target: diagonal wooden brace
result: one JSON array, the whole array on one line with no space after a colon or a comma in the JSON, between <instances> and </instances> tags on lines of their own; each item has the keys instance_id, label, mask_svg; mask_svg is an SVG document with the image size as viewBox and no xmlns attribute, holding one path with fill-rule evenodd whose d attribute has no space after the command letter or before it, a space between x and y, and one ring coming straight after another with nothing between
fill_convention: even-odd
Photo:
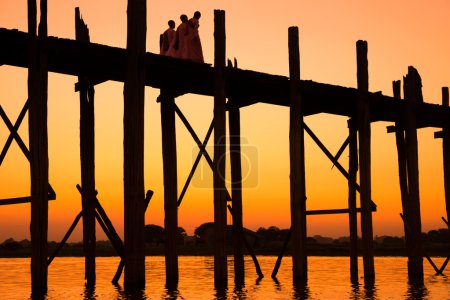
<instances>
[{"instance_id":1,"label":"diagonal wooden brace","mask_svg":"<svg viewBox=\"0 0 450 300\"><path fill-rule=\"evenodd\" d=\"M306 123L302 123L304 124L304 129L310 136L313 140L336 167L344 176L348 181L349 179L349 174L335 158L331 153L323 144L320 140L314 133L307 125ZM371 200L371 205L372 211L376 211L376 204L372 201ZM359 184L355 183L355 187L358 192L360 192L360 188Z\"/></svg>"},{"instance_id":2,"label":"diagonal wooden brace","mask_svg":"<svg viewBox=\"0 0 450 300\"><path fill-rule=\"evenodd\" d=\"M174 104L175 108L175 111L187 129L190 133L194 140L197 144L200 150L207 161L213 173L217 173L217 170L212 159L211 158L204 148L202 143L186 118L176 104ZM231 199L230 193L229 193L227 188L225 186L226 197L229 202Z\"/></svg>"}]
</instances>

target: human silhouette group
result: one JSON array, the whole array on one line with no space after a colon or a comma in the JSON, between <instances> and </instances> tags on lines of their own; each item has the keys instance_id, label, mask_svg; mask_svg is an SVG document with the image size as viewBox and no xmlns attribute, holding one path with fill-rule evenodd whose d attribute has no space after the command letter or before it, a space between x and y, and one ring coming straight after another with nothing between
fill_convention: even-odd
<instances>
[{"instance_id":1,"label":"human silhouette group","mask_svg":"<svg viewBox=\"0 0 450 300\"><path fill-rule=\"evenodd\" d=\"M184 14L180 16L181 23L180 24L175 31L175 22L172 20L168 21L169 28L160 36L160 54L172 57L184 59L203 63L204 61L201 43L199 35L199 20L201 16L201 12L196 11L191 19L188 19L187 15Z\"/></svg>"}]
</instances>

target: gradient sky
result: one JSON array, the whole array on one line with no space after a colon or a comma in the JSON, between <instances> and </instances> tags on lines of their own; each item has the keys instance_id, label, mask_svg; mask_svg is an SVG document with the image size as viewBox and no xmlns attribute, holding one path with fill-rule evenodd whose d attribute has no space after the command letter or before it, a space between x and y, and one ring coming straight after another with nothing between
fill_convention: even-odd
<instances>
[{"instance_id":1,"label":"gradient sky","mask_svg":"<svg viewBox=\"0 0 450 300\"><path fill-rule=\"evenodd\" d=\"M423 1L419 0L379 1L372 2L352 0L336 1L281 0L277 1L199 0L191 1L148 1L147 51L158 52L159 34L165 30L168 19L178 20L180 14L185 13L190 17L196 9L202 12L200 32L206 62L213 63L213 9L226 10L227 57L238 59L239 67L275 74L288 75L288 59L287 36L289 26L298 26L300 30L301 78L350 87L356 87L356 40L368 40L369 90L392 95L391 81L402 79L410 65L415 65L422 77L424 98L427 102L441 103L441 86L450 85L450 27L448 23L450 0ZM244 226L253 229L275 225L284 229L290 226L289 201L289 146L288 142L289 108L257 104L241 109L243 152L252 162L248 181L244 183ZM57 199L49 204L49 240L60 240L81 207L81 200L75 187L80 180L79 135L79 99L73 88L77 78L50 73L48 110L50 181L57 194ZM96 184L99 198L121 236L123 231L123 83L107 82L96 87ZM50 0L48 10L49 35L74 39L74 9L78 6L89 28L92 42L121 47L126 45L126 1ZM397 159L394 135L385 133L390 123L372 123L372 197L378 205L378 212L374 213L374 235L403 235L400 216L401 207L398 183ZM433 138L434 129L421 129L418 134L422 224L424 231L445 227L440 218L445 215L442 163L442 142ZM307 136L305 140L308 209L344 208L347 204L347 181ZM163 224L163 201L160 108L156 100L159 90L146 87L145 126L145 188L156 191L146 214L146 223ZM29 164L14 141L0 169L0 199L29 195ZM213 220L213 190L197 184L189 189L179 211L179 224L190 233L201 223ZM27 70L2 65L0 69L0 103L14 123L27 97ZM306 122L332 152L336 152L347 135L347 118L322 114L305 118ZM11 236L17 239L29 238L30 205L0 206L0 242ZM176 101L202 140L212 118L213 98L186 94ZM196 145L181 122L177 120L178 168L180 192L197 152ZM348 236L347 216L308 216L308 235ZM27 16L26 1L1 0L0 5L0 27L27 31ZM0 147L6 141L9 131L0 121ZM27 118L18 132L27 143ZM80 224L70 240L81 240ZM347 168L348 154L346 150L339 161ZM98 239L106 239L99 227ZM203 174L210 177L210 171L205 166Z\"/></svg>"}]
</instances>

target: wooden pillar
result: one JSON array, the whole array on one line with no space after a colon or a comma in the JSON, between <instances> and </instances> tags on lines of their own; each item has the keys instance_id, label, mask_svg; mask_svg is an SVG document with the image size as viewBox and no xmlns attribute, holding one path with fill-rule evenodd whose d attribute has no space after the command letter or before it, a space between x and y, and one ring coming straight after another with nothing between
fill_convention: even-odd
<instances>
[{"instance_id":1,"label":"wooden pillar","mask_svg":"<svg viewBox=\"0 0 450 300\"><path fill-rule=\"evenodd\" d=\"M405 219L408 219L408 192L407 168L406 151L405 141L404 126L404 116L400 115L398 119L395 123L396 132L395 130L398 159L399 183L400 187L402 208ZM401 94L401 81L393 81L393 94L395 99L401 99L400 92ZM411 248L410 245L410 234L407 226L404 221L404 231L406 251L409 252Z\"/></svg>"},{"instance_id":2,"label":"wooden pillar","mask_svg":"<svg viewBox=\"0 0 450 300\"><path fill-rule=\"evenodd\" d=\"M87 77L82 74L77 78L80 84L80 147L81 169L82 196L83 220L83 246L85 258L85 278L87 287L93 287L96 281L95 264L96 243L95 220L95 161L94 106L94 87L90 85ZM75 15L76 40L87 43L90 41L88 28L81 17L79 8L75 8Z\"/></svg>"},{"instance_id":3,"label":"wooden pillar","mask_svg":"<svg viewBox=\"0 0 450 300\"><path fill-rule=\"evenodd\" d=\"M165 251L166 273L166 282L170 283L178 281L178 268L177 245L177 240L178 218L177 211L178 207L177 202L178 198L177 185L177 165L176 142L175 112L174 99L171 97L161 97L161 115L162 137L163 168L164 180L164 207L165 217L164 221L165 237Z\"/></svg>"},{"instance_id":4,"label":"wooden pillar","mask_svg":"<svg viewBox=\"0 0 450 300\"><path fill-rule=\"evenodd\" d=\"M145 53L146 35L146 0L128 0L127 15L127 63L124 87L124 210L125 272L124 280L125 288L143 288L145 284L145 269L144 216L145 212L144 203L144 174L143 170L144 160L144 104L145 70L143 62L143 57Z\"/></svg>"},{"instance_id":5,"label":"wooden pillar","mask_svg":"<svg viewBox=\"0 0 450 300\"><path fill-rule=\"evenodd\" d=\"M359 135L359 154L360 176L360 184L361 190L360 194L361 210L361 228L363 248L363 258L364 278L365 284L373 284L375 277L374 265L373 242L372 214L371 207L371 155L370 144L371 134L370 107L368 95L368 78L367 41L357 41L357 81L359 94L358 99L358 106L357 124Z\"/></svg>"},{"instance_id":6,"label":"wooden pillar","mask_svg":"<svg viewBox=\"0 0 450 300\"><path fill-rule=\"evenodd\" d=\"M417 283L423 283L423 259L421 235L421 219L420 208L419 185L418 155L417 132L416 118L418 102L423 101L421 90L422 85L420 76L415 68L409 66L408 73L404 78L405 114L404 120L407 169L408 179L407 177L409 195L408 200L408 215L405 219L410 229L410 248L408 260L408 272L410 281Z\"/></svg>"},{"instance_id":7,"label":"wooden pillar","mask_svg":"<svg viewBox=\"0 0 450 300\"><path fill-rule=\"evenodd\" d=\"M358 240L357 231L357 221L356 194L358 163L357 134L355 119L351 118L348 122L349 132L349 176L348 185L349 193L348 197L349 215L349 222L350 244L350 265L351 283L358 283L358 250L357 244Z\"/></svg>"},{"instance_id":8,"label":"wooden pillar","mask_svg":"<svg viewBox=\"0 0 450 300\"><path fill-rule=\"evenodd\" d=\"M298 27L290 27L288 31L290 87L290 126L289 132L290 154L290 194L291 216L292 243L293 249L292 257L293 263L293 275L294 281L298 282L298 280L306 282L307 278L306 227L306 206L305 173L304 140L302 106L300 92L300 65L299 42L299 34Z\"/></svg>"},{"instance_id":9,"label":"wooden pillar","mask_svg":"<svg viewBox=\"0 0 450 300\"><path fill-rule=\"evenodd\" d=\"M227 284L227 259L226 252L227 202L225 190L225 148L226 138L225 98L225 81L224 77L225 65L226 35L225 37L225 11L221 10L214 10L214 41L215 48L214 59L214 74L215 78L214 91L214 165L216 169L213 176L214 194L214 270L215 284L222 287Z\"/></svg>"},{"instance_id":10,"label":"wooden pillar","mask_svg":"<svg viewBox=\"0 0 450 300\"><path fill-rule=\"evenodd\" d=\"M231 179L233 218L233 240L234 260L235 282L238 284L244 284L245 274L243 250L243 240L245 233L243 230L243 218L242 195L242 178L241 159L240 112L239 107L231 106L229 110L229 121L230 147L229 145L230 153Z\"/></svg>"},{"instance_id":11,"label":"wooden pillar","mask_svg":"<svg viewBox=\"0 0 450 300\"><path fill-rule=\"evenodd\" d=\"M446 206L447 220L450 221L450 119L445 125L443 129L443 154L444 176L445 200ZM449 87L442 87L442 105L448 107L449 105Z\"/></svg>"},{"instance_id":12,"label":"wooden pillar","mask_svg":"<svg viewBox=\"0 0 450 300\"><path fill-rule=\"evenodd\" d=\"M30 45L28 77L28 95L30 103L29 114L29 137L30 159L31 197L31 223L30 227L32 251L31 258L31 273L32 291L38 293L47 291L47 245L48 223L48 147L47 124L47 95L48 81L46 40L47 34L47 0L41 0L40 5L40 21L38 33L40 39L38 40L36 35L37 9L35 0L28 0L28 30L30 37Z\"/></svg>"}]
</instances>

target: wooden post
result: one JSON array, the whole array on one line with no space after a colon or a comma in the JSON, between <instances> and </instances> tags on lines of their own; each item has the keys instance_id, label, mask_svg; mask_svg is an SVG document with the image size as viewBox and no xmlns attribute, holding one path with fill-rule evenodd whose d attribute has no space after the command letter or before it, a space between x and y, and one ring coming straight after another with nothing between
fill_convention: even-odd
<instances>
[{"instance_id":1,"label":"wooden post","mask_svg":"<svg viewBox=\"0 0 450 300\"><path fill-rule=\"evenodd\" d=\"M306 232L306 202L305 179L304 137L302 107L300 92L300 66L299 43L299 34L298 27L290 27L288 31L289 35L288 41L289 51L290 94L290 128L289 132L290 152L290 189L291 219L292 239L293 251L292 255L293 267L293 275L294 281L307 281L307 265L306 242L307 233Z\"/></svg>"},{"instance_id":2,"label":"wooden post","mask_svg":"<svg viewBox=\"0 0 450 300\"><path fill-rule=\"evenodd\" d=\"M357 191L356 189L358 165L357 133L355 119L351 118L348 122L349 132L349 176L348 185L349 193L348 197L349 217L350 248L350 265L351 283L358 283L358 253L357 244L358 240L357 231L357 219L356 196Z\"/></svg>"},{"instance_id":3,"label":"wooden post","mask_svg":"<svg viewBox=\"0 0 450 300\"><path fill-rule=\"evenodd\" d=\"M222 287L227 285L227 258L226 253L227 203L225 189L225 148L226 138L225 97L225 81L224 77L225 65L226 39L225 32L225 11L221 10L214 10L214 38L215 42L214 65L214 74L215 78L214 85L214 167L217 169L213 176L214 194L214 274L216 287Z\"/></svg>"},{"instance_id":4,"label":"wooden post","mask_svg":"<svg viewBox=\"0 0 450 300\"><path fill-rule=\"evenodd\" d=\"M399 183L400 185L401 199L403 214L407 220L408 216L408 188L407 171L406 148L405 144L404 123L404 116L400 115L398 120L395 123L395 130L398 159ZM401 99L400 92L401 94L401 81L393 81L393 94L395 99ZM406 251L409 253L410 249L410 233L407 227L406 222L403 222L404 226L404 231Z\"/></svg>"},{"instance_id":5,"label":"wooden post","mask_svg":"<svg viewBox=\"0 0 450 300\"><path fill-rule=\"evenodd\" d=\"M144 216L145 212L144 205L144 174L143 170L144 160L144 102L145 70L143 59L145 53L146 37L146 0L128 0L127 15L127 49L128 53L126 73L124 85L124 211L125 271L124 282L125 288L143 288L145 284L145 267Z\"/></svg>"},{"instance_id":6,"label":"wooden post","mask_svg":"<svg viewBox=\"0 0 450 300\"><path fill-rule=\"evenodd\" d=\"M423 283L423 257L421 237L421 219L420 208L419 185L418 154L416 116L418 103L422 98L421 88L422 86L420 76L415 68L409 66L408 73L404 79L405 113L404 121L407 169L408 179L407 177L409 195L408 200L408 207L406 221L410 229L410 250L408 260L408 272L410 281L417 283Z\"/></svg>"},{"instance_id":7,"label":"wooden post","mask_svg":"<svg viewBox=\"0 0 450 300\"><path fill-rule=\"evenodd\" d=\"M30 38L30 45L28 77L28 96L30 101L29 120L30 175L31 181L31 224L30 226L32 247L31 262L31 273L32 291L38 293L45 292L47 288L47 245L48 223L48 147L47 124L47 92L48 84L46 40L47 34L47 0L41 0L40 5L40 22L38 31L39 41L36 35L37 9L35 0L28 0L28 30Z\"/></svg>"},{"instance_id":8,"label":"wooden post","mask_svg":"<svg viewBox=\"0 0 450 300\"><path fill-rule=\"evenodd\" d=\"M231 181L233 215L232 213L233 221L233 241L234 259L235 281L238 284L244 284L245 275L243 249L243 241L245 237L239 235L245 234L243 230L243 219L242 196L242 171L241 166L240 115L239 107L233 106L229 110L229 130L230 138L229 136L230 143L229 147L230 151Z\"/></svg>"},{"instance_id":9,"label":"wooden post","mask_svg":"<svg viewBox=\"0 0 450 300\"><path fill-rule=\"evenodd\" d=\"M161 104L162 147L163 159L164 189L164 206L165 218L164 222L165 242L166 280L169 283L178 281L178 268L177 245L177 231L178 227L177 212L178 206L177 202L178 198L177 185L177 166L176 143L175 113L174 104L174 99L170 97L162 97Z\"/></svg>"},{"instance_id":10,"label":"wooden post","mask_svg":"<svg viewBox=\"0 0 450 300\"><path fill-rule=\"evenodd\" d=\"M443 129L443 154L444 176L445 200L446 206L447 220L450 220L450 119L445 125ZM442 87L442 105L448 107L449 105L449 87Z\"/></svg>"},{"instance_id":11,"label":"wooden post","mask_svg":"<svg viewBox=\"0 0 450 300\"><path fill-rule=\"evenodd\" d=\"M370 108L368 96L368 78L367 41L357 41L357 81L359 94L358 99L358 106L357 124L359 135L359 148L360 182L361 190L360 194L361 210L361 228L363 247L363 256L364 278L365 284L373 284L375 279L374 263L373 244L372 214L371 207L371 158L370 145L371 133Z\"/></svg>"},{"instance_id":12,"label":"wooden post","mask_svg":"<svg viewBox=\"0 0 450 300\"><path fill-rule=\"evenodd\" d=\"M90 85L89 80L83 73L78 78L80 85L80 142L81 173L82 193L83 221L83 243L85 259L85 278L87 287L94 287L96 279L95 268L96 238L95 225L95 162L94 103L94 88ZM87 43L90 41L88 28L81 17L79 8L75 8L75 15L76 40Z\"/></svg>"}]
</instances>

